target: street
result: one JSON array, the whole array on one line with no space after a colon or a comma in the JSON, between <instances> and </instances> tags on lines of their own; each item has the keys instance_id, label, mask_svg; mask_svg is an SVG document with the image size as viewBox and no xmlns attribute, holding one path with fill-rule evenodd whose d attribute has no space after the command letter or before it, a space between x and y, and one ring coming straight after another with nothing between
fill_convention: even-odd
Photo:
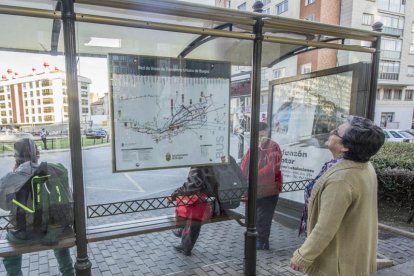
<instances>
[{"instance_id":1,"label":"street","mask_svg":"<svg viewBox=\"0 0 414 276\"><path fill-rule=\"evenodd\" d=\"M82 151L83 159L83 169L86 203L88 205L116 202L170 195L172 191L183 184L186 179L189 168L182 168L155 170L151 170L135 172L130 172L112 173L112 156L110 144L105 146L85 149ZM71 161L70 151L66 150L62 151L51 151L41 150L39 162L45 161L48 162L61 163L71 171ZM12 170L14 164L14 160L13 156L5 156L0 156L0 178ZM238 141L236 135L232 135L230 141L230 154L237 158L237 149ZM248 146L248 140L244 143ZM68 176L71 177L71 172Z\"/></svg>"}]
</instances>

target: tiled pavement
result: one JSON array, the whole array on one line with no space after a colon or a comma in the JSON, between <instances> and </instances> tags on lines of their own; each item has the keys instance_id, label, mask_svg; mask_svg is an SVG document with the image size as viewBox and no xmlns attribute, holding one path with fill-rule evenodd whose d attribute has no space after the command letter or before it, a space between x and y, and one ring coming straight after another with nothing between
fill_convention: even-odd
<instances>
[{"instance_id":1,"label":"tiled pavement","mask_svg":"<svg viewBox=\"0 0 414 276\"><path fill-rule=\"evenodd\" d=\"M233 221L227 221L213 224L204 225L191 257L187 257L174 251L172 246L180 241L168 231L89 244L89 256L92 263L92 275L242 275L243 267L244 228ZM302 242L304 238L298 238L296 230L289 229L275 222L272 227L271 240L271 251L258 251L257 258L257 275L302 275L289 269L288 262L293 252ZM393 260L395 264L404 264L401 268L407 270L414 266L408 262L414 260L414 240L387 233L381 231L378 252ZM24 255L23 268L24 275L58 275L57 263L51 251ZM398 274L397 270L383 270L379 275L383 276L390 275L414 275L414 271L406 271L402 274ZM0 266L0 276L5 274L4 267ZM71 249L73 254L75 249ZM393 268L398 269L398 265Z\"/></svg>"}]
</instances>

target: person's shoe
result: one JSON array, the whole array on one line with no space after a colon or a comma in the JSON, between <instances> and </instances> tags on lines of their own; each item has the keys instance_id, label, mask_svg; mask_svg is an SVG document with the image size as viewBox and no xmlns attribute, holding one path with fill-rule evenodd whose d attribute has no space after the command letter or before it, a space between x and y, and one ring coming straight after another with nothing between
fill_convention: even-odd
<instances>
[{"instance_id":1,"label":"person's shoe","mask_svg":"<svg viewBox=\"0 0 414 276\"><path fill-rule=\"evenodd\" d=\"M187 250L183 247L180 245L176 246L174 246L174 249L179 252L185 255L186 256L191 256L191 251Z\"/></svg>"},{"instance_id":2,"label":"person's shoe","mask_svg":"<svg viewBox=\"0 0 414 276\"><path fill-rule=\"evenodd\" d=\"M174 236L180 238L182 235L182 229L173 229L172 232Z\"/></svg>"}]
</instances>

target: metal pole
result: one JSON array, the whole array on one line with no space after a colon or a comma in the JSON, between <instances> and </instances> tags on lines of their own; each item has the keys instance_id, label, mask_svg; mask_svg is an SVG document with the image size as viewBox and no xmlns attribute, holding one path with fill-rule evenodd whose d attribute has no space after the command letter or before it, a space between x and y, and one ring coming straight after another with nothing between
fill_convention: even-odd
<instances>
[{"instance_id":1,"label":"metal pole","mask_svg":"<svg viewBox=\"0 0 414 276\"><path fill-rule=\"evenodd\" d=\"M257 16L254 31L255 37L253 46L252 77L252 99L250 139L249 181L248 198L247 223L247 227L245 235L245 262L244 273L249 276L256 275L256 241L257 237L256 224L256 208L257 186L258 156L258 135L260 108L261 72L261 65L263 32L263 20ZM256 1L253 6L254 12L262 13L263 3L260 1Z\"/></svg>"},{"instance_id":2,"label":"metal pole","mask_svg":"<svg viewBox=\"0 0 414 276\"><path fill-rule=\"evenodd\" d=\"M82 159L79 108L79 102L76 55L75 18L74 7L74 0L62 0L62 14L64 41L67 87L68 85L69 111L69 132L71 155L72 175L74 191L75 213L75 225L77 253L75 267L76 271L76 275L91 275L91 263L88 258L87 250L86 227L85 204Z\"/></svg>"},{"instance_id":3,"label":"metal pole","mask_svg":"<svg viewBox=\"0 0 414 276\"><path fill-rule=\"evenodd\" d=\"M370 87L368 99L368 105L367 114L368 118L374 121L375 117L375 111L376 97L378 81L379 66L380 60L381 40L381 36L378 36L377 40L372 43L372 48L376 48L376 52L372 54L372 59ZM383 23L379 22L375 22L372 27L373 31L382 32Z\"/></svg>"}]
</instances>

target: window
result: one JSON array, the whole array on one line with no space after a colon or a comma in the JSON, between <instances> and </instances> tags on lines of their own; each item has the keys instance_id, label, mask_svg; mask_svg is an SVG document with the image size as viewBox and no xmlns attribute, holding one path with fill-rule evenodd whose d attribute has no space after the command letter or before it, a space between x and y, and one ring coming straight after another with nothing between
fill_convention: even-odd
<instances>
[{"instance_id":1,"label":"window","mask_svg":"<svg viewBox=\"0 0 414 276\"><path fill-rule=\"evenodd\" d=\"M284 77L285 75L285 68L281 68L273 70L273 78L277 79L280 78Z\"/></svg>"},{"instance_id":2,"label":"window","mask_svg":"<svg viewBox=\"0 0 414 276\"><path fill-rule=\"evenodd\" d=\"M399 73L400 67L400 62L396 61L389 61L381 60L380 62L379 71L380 75L379 76L380 79L394 80L398 80Z\"/></svg>"},{"instance_id":3,"label":"window","mask_svg":"<svg viewBox=\"0 0 414 276\"><path fill-rule=\"evenodd\" d=\"M374 15L372 14L367 13L363 13L362 19L362 23L363 25L367 25L371 26L373 23L374 19Z\"/></svg>"},{"instance_id":4,"label":"window","mask_svg":"<svg viewBox=\"0 0 414 276\"><path fill-rule=\"evenodd\" d=\"M244 3L238 6L237 9L242 11L246 11L247 5L247 4L245 1Z\"/></svg>"},{"instance_id":5,"label":"window","mask_svg":"<svg viewBox=\"0 0 414 276\"><path fill-rule=\"evenodd\" d=\"M53 113L54 111L54 107L44 107L43 110L44 113Z\"/></svg>"},{"instance_id":6,"label":"window","mask_svg":"<svg viewBox=\"0 0 414 276\"><path fill-rule=\"evenodd\" d=\"M414 90L405 90L405 101L412 101L413 99Z\"/></svg>"},{"instance_id":7,"label":"window","mask_svg":"<svg viewBox=\"0 0 414 276\"><path fill-rule=\"evenodd\" d=\"M264 14L270 14L271 12L270 13L270 8L268 8L264 10L263 13Z\"/></svg>"},{"instance_id":8,"label":"window","mask_svg":"<svg viewBox=\"0 0 414 276\"><path fill-rule=\"evenodd\" d=\"M89 113L89 112L88 108L82 108L82 113L85 114Z\"/></svg>"},{"instance_id":9,"label":"window","mask_svg":"<svg viewBox=\"0 0 414 276\"><path fill-rule=\"evenodd\" d=\"M383 112L381 113L380 126L382 127L386 127L388 122L393 122L394 114L394 112Z\"/></svg>"},{"instance_id":10,"label":"window","mask_svg":"<svg viewBox=\"0 0 414 276\"><path fill-rule=\"evenodd\" d=\"M410 44L409 50L409 54L414 54L414 44L412 44L414 43Z\"/></svg>"},{"instance_id":11,"label":"window","mask_svg":"<svg viewBox=\"0 0 414 276\"><path fill-rule=\"evenodd\" d=\"M381 90L379 89L377 89L376 98L378 100L380 100Z\"/></svg>"},{"instance_id":12,"label":"window","mask_svg":"<svg viewBox=\"0 0 414 276\"><path fill-rule=\"evenodd\" d=\"M394 90L394 93L393 100L401 100L402 96L402 90Z\"/></svg>"},{"instance_id":13,"label":"window","mask_svg":"<svg viewBox=\"0 0 414 276\"><path fill-rule=\"evenodd\" d=\"M412 32L414 33L414 22L412 22L411 31Z\"/></svg>"},{"instance_id":14,"label":"window","mask_svg":"<svg viewBox=\"0 0 414 276\"><path fill-rule=\"evenodd\" d=\"M390 12L404 13L405 11L405 1L407 0L378 0L378 8L383 10L392 11Z\"/></svg>"},{"instance_id":15,"label":"window","mask_svg":"<svg viewBox=\"0 0 414 276\"><path fill-rule=\"evenodd\" d=\"M288 0L284 1L276 6L277 13L278 15L283 13L287 11L288 9L288 1L286 1Z\"/></svg>"},{"instance_id":16,"label":"window","mask_svg":"<svg viewBox=\"0 0 414 276\"><path fill-rule=\"evenodd\" d=\"M389 39L384 38L381 42L381 56L382 58L386 58L399 59L401 56L401 48L402 42L401 40L397 40Z\"/></svg>"},{"instance_id":17,"label":"window","mask_svg":"<svg viewBox=\"0 0 414 276\"><path fill-rule=\"evenodd\" d=\"M82 99L81 102L82 105L88 105L88 100L86 100Z\"/></svg>"},{"instance_id":18,"label":"window","mask_svg":"<svg viewBox=\"0 0 414 276\"><path fill-rule=\"evenodd\" d=\"M382 99L385 100L391 100L392 96L392 90L390 89L384 89L384 91Z\"/></svg>"},{"instance_id":19,"label":"window","mask_svg":"<svg viewBox=\"0 0 414 276\"><path fill-rule=\"evenodd\" d=\"M305 16L305 20L310 21L316 21L316 19L315 15L310 15L306 17Z\"/></svg>"},{"instance_id":20,"label":"window","mask_svg":"<svg viewBox=\"0 0 414 276\"><path fill-rule=\"evenodd\" d=\"M387 28L401 29L401 31L404 27L404 17L399 16L395 15L391 15L379 14L377 20L377 21L381 21L384 25L384 31L387 31Z\"/></svg>"},{"instance_id":21,"label":"window","mask_svg":"<svg viewBox=\"0 0 414 276\"><path fill-rule=\"evenodd\" d=\"M270 3L272 1L270 0L264 0L262 1L264 6L265 5L266 5Z\"/></svg>"},{"instance_id":22,"label":"window","mask_svg":"<svg viewBox=\"0 0 414 276\"><path fill-rule=\"evenodd\" d=\"M306 74L311 72L311 63L309 63L301 65L301 74Z\"/></svg>"},{"instance_id":23,"label":"window","mask_svg":"<svg viewBox=\"0 0 414 276\"><path fill-rule=\"evenodd\" d=\"M407 73L408 76L414 76L414 66L408 66Z\"/></svg>"},{"instance_id":24,"label":"window","mask_svg":"<svg viewBox=\"0 0 414 276\"><path fill-rule=\"evenodd\" d=\"M305 6L306 6L315 2L317 0L304 0Z\"/></svg>"}]
</instances>

